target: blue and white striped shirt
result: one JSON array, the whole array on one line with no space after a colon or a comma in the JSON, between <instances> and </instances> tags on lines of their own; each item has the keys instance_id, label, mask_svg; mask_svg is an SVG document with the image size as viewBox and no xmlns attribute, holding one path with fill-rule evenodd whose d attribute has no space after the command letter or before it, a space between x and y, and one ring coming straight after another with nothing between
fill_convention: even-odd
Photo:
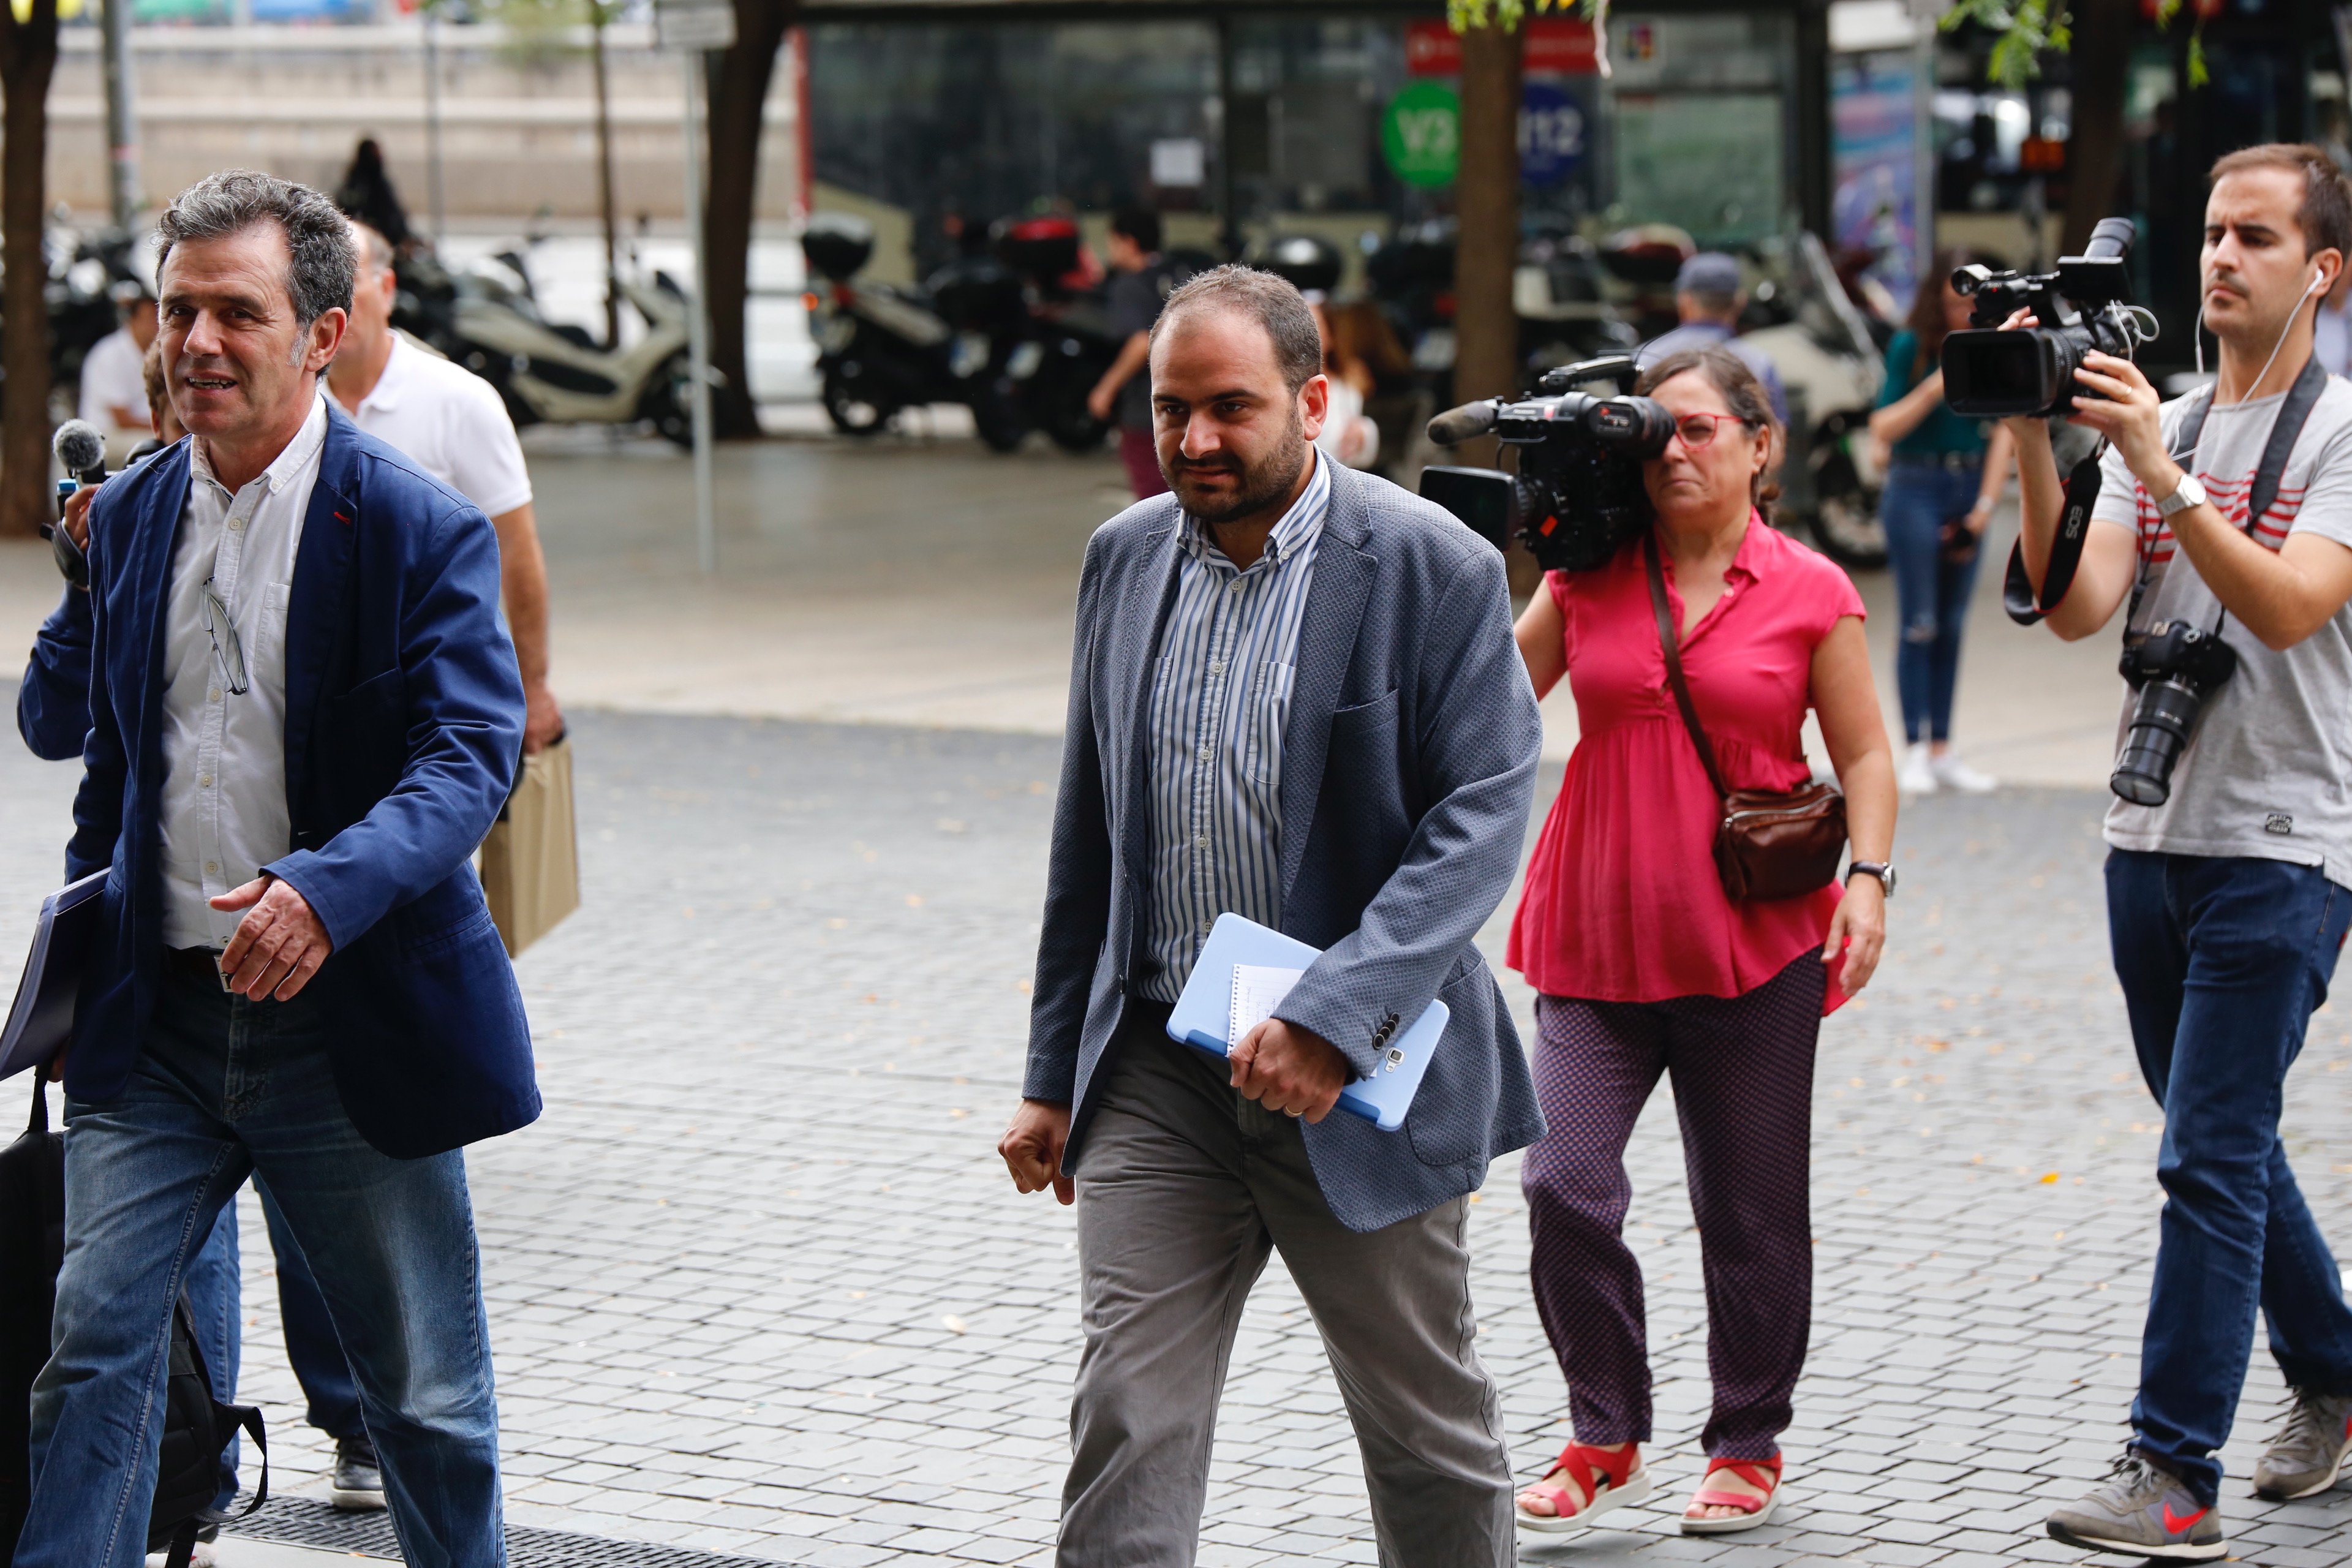
<instances>
[{"instance_id":1,"label":"blue and white striped shirt","mask_svg":"<svg viewBox=\"0 0 2352 1568\"><path fill-rule=\"evenodd\" d=\"M1150 874L1144 938L1151 967L1139 984L1145 997L1176 1002L1215 918L1227 910L1272 927L1279 924L1282 740L1293 691L1300 632L1331 488L1320 454L1312 454L1313 472L1305 490L1273 530L1261 558L1242 571L1216 547L1206 527L1188 514L1182 518L1177 592L1153 664L1149 720Z\"/></svg>"}]
</instances>

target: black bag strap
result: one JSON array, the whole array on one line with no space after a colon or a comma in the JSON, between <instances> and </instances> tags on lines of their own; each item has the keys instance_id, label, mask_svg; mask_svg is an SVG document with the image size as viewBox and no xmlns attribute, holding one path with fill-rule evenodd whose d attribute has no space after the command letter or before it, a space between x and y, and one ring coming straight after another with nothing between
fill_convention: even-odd
<instances>
[{"instance_id":1,"label":"black bag strap","mask_svg":"<svg viewBox=\"0 0 2352 1568\"><path fill-rule=\"evenodd\" d=\"M1684 721L1708 777L1720 800L1729 798L1712 745L1699 720L1688 689L1678 652L1678 639L1668 601L1654 530L1644 533L1643 542L1650 594L1670 685Z\"/></svg>"},{"instance_id":2,"label":"black bag strap","mask_svg":"<svg viewBox=\"0 0 2352 1568\"><path fill-rule=\"evenodd\" d=\"M2022 560L2021 540L2013 547L2004 581L2003 606L2013 621L2029 626L2039 622L2065 595L2078 568L2091 512L2100 492L2099 461L2105 452L2105 443L2076 465L2064 485L2064 501L2038 601ZM2249 532L2274 501L2294 445L2328 382L2328 373L2315 355L2307 359L2274 416L2254 478L2246 526ZM2174 460L2186 468L2191 466L2212 401L2211 387L2186 405L2170 449ZM2137 574L2126 627L2136 616L2145 588L2145 574Z\"/></svg>"},{"instance_id":3,"label":"black bag strap","mask_svg":"<svg viewBox=\"0 0 2352 1568\"><path fill-rule=\"evenodd\" d=\"M47 1095L47 1068L44 1065L37 1067L33 1073L33 1097L26 1131L30 1133L46 1133L48 1130L48 1110Z\"/></svg>"}]
</instances>

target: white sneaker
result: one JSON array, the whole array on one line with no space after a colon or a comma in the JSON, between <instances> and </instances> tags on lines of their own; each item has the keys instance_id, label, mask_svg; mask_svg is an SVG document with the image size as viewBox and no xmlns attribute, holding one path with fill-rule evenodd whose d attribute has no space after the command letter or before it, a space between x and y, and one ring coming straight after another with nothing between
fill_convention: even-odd
<instances>
[{"instance_id":1,"label":"white sneaker","mask_svg":"<svg viewBox=\"0 0 2352 1568\"><path fill-rule=\"evenodd\" d=\"M1929 758L1929 767L1935 781L1940 787L1962 794L1979 794L1991 792L1999 787L1999 780L1968 765L1954 753L1948 752Z\"/></svg>"},{"instance_id":2,"label":"white sneaker","mask_svg":"<svg viewBox=\"0 0 2352 1568\"><path fill-rule=\"evenodd\" d=\"M1906 795L1921 796L1934 795L1938 786L1936 768L1927 742L1915 742L1908 747L1898 768L1897 783L1900 793Z\"/></svg>"}]
</instances>

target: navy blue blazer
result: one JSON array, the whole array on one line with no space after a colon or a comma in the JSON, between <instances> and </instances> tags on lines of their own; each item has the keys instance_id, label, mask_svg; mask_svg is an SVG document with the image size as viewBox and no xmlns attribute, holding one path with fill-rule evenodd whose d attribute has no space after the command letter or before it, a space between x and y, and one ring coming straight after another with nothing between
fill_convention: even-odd
<instances>
[{"instance_id":1,"label":"navy blue blazer","mask_svg":"<svg viewBox=\"0 0 2352 1568\"><path fill-rule=\"evenodd\" d=\"M483 513L329 405L329 426L295 563L287 626L285 770L292 851L264 868L297 888L324 924L334 951L312 983L328 1012L332 1068L345 1109L369 1143L393 1157L419 1158L529 1124L541 1110L521 996L469 861L510 792L520 756L526 708L512 646L499 616L500 577L497 538ZM163 950L160 805L163 790L163 619L174 547L191 481L185 440L106 484L91 508L92 641L89 732L68 877L109 869L100 925L81 991L66 1088L75 1100L100 1104L123 1092L155 1005Z\"/></svg>"},{"instance_id":2,"label":"navy blue blazer","mask_svg":"<svg viewBox=\"0 0 2352 1568\"><path fill-rule=\"evenodd\" d=\"M1282 931L1324 950L1276 1013L1334 1043L1361 1076L1373 1069L1384 1021L1412 1022L1434 996L1446 1000L1452 1016L1402 1131L1392 1135L1342 1111L1302 1130L1320 1188L1337 1218L1359 1232L1379 1228L1478 1187L1493 1157L1532 1142L1544 1130L1527 1062L1498 986L1472 940L1510 888L1528 817L1542 733L1536 701L1514 638L1502 557L1451 515L1385 481L1333 465L1331 499L1305 613L1282 768ZM1131 506L1092 536L1081 577L1070 697L1032 1015L1024 1097L1075 1107L1064 1168L1076 1171L1125 1005L1150 962L1141 927L1149 892L1148 679L1178 580L1179 510L1166 495Z\"/></svg>"},{"instance_id":3,"label":"navy blue blazer","mask_svg":"<svg viewBox=\"0 0 2352 1568\"><path fill-rule=\"evenodd\" d=\"M63 761L80 756L89 726L89 686L91 614L89 595L68 585L59 604L40 628L20 684L16 714L20 734L35 755L47 761Z\"/></svg>"}]
</instances>

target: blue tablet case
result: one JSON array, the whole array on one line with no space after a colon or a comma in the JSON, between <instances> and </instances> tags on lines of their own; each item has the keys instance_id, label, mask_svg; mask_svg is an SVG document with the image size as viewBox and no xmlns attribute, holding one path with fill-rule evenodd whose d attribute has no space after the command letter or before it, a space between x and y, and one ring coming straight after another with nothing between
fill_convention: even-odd
<instances>
[{"instance_id":1,"label":"blue tablet case","mask_svg":"<svg viewBox=\"0 0 2352 1568\"><path fill-rule=\"evenodd\" d=\"M1321 954L1318 950L1229 911L1217 919L1167 1026L1170 1037L1222 1058L1228 1055L1233 973L1237 964L1305 970ZM1436 1046L1450 1018L1450 1009L1434 998L1409 1030L1391 1040L1374 1076L1352 1082L1339 1094L1339 1107L1392 1132L1401 1129Z\"/></svg>"},{"instance_id":2,"label":"blue tablet case","mask_svg":"<svg viewBox=\"0 0 2352 1568\"><path fill-rule=\"evenodd\" d=\"M101 869L45 898L22 979L0 1034L0 1079L51 1059L70 1042L84 959L96 927L101 892L108 872Z\"/></svg>"}]
</instances>

